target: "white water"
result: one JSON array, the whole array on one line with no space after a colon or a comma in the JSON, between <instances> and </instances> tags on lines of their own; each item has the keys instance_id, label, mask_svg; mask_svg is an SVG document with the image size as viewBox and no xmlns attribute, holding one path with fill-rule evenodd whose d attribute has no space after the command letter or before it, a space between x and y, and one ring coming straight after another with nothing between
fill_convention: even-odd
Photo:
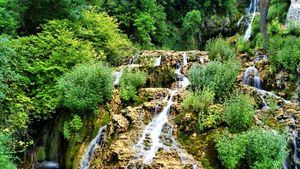
<instances>
[{"instance_id":1,"label":"white water","mask_svg":"<svg viewBox=\"0 0 300 169\"><path fill-rule=\"evenodd\" d=\"M181 55L183 55L183 65L187 65L188 63L188 57L186 52L185 52Z\"/></svg>"},{"instance_id":2,"label":"white water","mask_svg":"<svg viewBox=\"0 0 300 169\"><path fill-rule=\"evenodd\" d=\"M246 32L244 36L244 40L247 41L248 41L251 35L252 29L252 24L256 15L257 9L257 4L258 0L251 0L249 7L246 9L246 13L248 17L252 12L252 16L248 25Z\"/></svg>"},{"instance_id":3,"label":"white water","mask_svg":"<svg viewBox=\"0 0 300 169\"><path fill-rule=\"evenodd\" d=\"M94 152L97 147L99 143L102 139L102 132L104 135L104 137L106 137L106 133L104 132L107 128L107 125L106 125L102 127L101 127L98 132L97 136L90 142L88 148L87 148L85 153L83 157L82 158L80 166L80 169L89 169L90 161L92 158L94 154Z\"/></svg>"},{"instance_id":4,"label":"white water","mask_svg":"<svg viewBox=\"0 0 300 169\"><path fill-rule=\"evenodd\" d=\"M59 169L59 164L57 162L53 161L44 161L40 163L39 163L34 167L37 169Z\"/></svg>"},{"instance_id":5,"label":"white water","mask_svg":"<svg viewBox=\"0 0 300 169\"><path fill-rule=\"evenodd\" d=\"M132 162L133 164L133 168L137 168L136 167L137 160L141 159L143 165L152 163L154 158L156 154L160 148L169 149L170 147L165 145L161 139L163 129L169 122L168 118L170 109L173 104L172 98L178 93L179 88L177 86L176 89L169 91L169 98L167 95L167 104L159 114L147 125L143 131L142 135L137 142L133 147L136 153L135 159L129 162L126 167L127 169ZM167 136L171 137L172 147L178 153L183 164L186 164L188 158L194 161L192 157L188 156L184 150L180 149L178 145L173 136L173 126L171 125L169 133L167 133ZM174 72L179 76L180 89L185 89L190 83L188 79L180 72L181 66ZM193 164L193 168L197 169L197 163ZM157 112L157 107L155 107L155 112Z\"/></svg>"},{"instance_id":6,"label":"white water","mask_svg":"<svg viewBox=\"0 0 300 169\"><path fill-rule=\"evenodd\" d=\"M258 89L261 89L262 88L261 81L260 79L258 70L255 67L251 66L253 67L248 67L245 71L243 78L243 84L252 86ZM252 77L253 77L253 79L249 78Z\"/></svg>"},{"instance_id":7,"label":"white water","mask_svg":"<svg viewBox=\"0 0 300 169\"><path fill-rule=\"evenodd\" d=\"M240 24L240 23L244 17L245 16L242 16L237 23L238 27Z\"/></svg>"},{"instance_id":8,"label":"white water","mask_svg":"<svg viewBox=\"0 0 300 169\"><path fill-rule=\"evenodd\" d=\"M290 101L283 99L285 98L280 97L273 93L265 90L259 89L254 90L261 95L266 96L270 96L277 99L281 99L284 103L290 103Z\"/></svg>"},{"instance_id":9,"label":"white water","mask_svg":"<svg viewBox=\"0 0 300 169\"><path fill-rule=\"evenodd\" d=\"M161 64L161 56L155 59L155 61L154 66L157 67L155 66L160 66Z\"/></svg>"},{"instance_id":10,"label":"white water","mask_svg":"<svg viewBox=\"0 0 300 169\"><path fill-rule=\"evenodd\" d=\"M114 86L118 86L120 82L121 77L123 72L121 71L117 71L113 73L115 74L114 75L115 79L113 83Z\"/></svg>"}]
</instances>

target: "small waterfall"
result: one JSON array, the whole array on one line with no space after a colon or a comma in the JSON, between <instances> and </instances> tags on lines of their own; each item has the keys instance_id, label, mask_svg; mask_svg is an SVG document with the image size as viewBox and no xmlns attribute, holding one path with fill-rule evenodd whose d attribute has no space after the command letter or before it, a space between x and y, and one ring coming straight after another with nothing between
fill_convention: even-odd
<instances>
[{"instance_id":1,"label":"small waterfall","mask_svg":"<svg viewBox=\"0 0 300 169\"><path fill-rule=\"evenodd\" d=\"M239 26L241 21L243 20L244 16L242 16L237 23L238 27Z\"/></svg>"},{"instance_id":2,"label":"small waterfall","mask_svg":"<svg viewBox=\"0 0 300 169\"><path fill-rule=\"evenodd\" d=\"M260 81L260 79L258 70L255 67L251 66L253 67L248 67L245 71L243 78L243 84L252 86L258 89L262 89L261 79Z\"/></svg>"},{"instance_id":3,"label":"small waterfall","mask_svg":"<svg viewBox=\"0 0 300 169\"><path fill-rule=\"evenodd\" d=\"M257 4L258 0L251 0L249 7L246 9L246 13L248 17L252 12L252 16L248 25L248 27L245 34L244 39L245 40L247 41L250 38L252 29L252 24L256 15L257 9Z\"/></svg>"},{"instance_id":4,"label":"small waterfall","mask_svg":"<svg viewBox=\"0 0 300 169\"><path fill-rule=\"evenodd\" d=\"M54 161L43 161L43 162L36 164L35 168L38 169L59 169L60 167L58 163Z\"/></svg>"},{"instance_id":5,"label":"small waterfall","mask_svg":"<svg viewBox=\"0 0 300 169\"><path fill-rule=\"evenodd\" d=\"M135 58L135 56L132 56L129 61L130 66L132 64L134 64Z\"/></svg>"},{"instance_id":6,"label":"small waterfall","mask_svg":"<svg viewBox=\"0 0 300 169\"><path fill-rule=\"evenodd\" d=\"M120 82L121 77L123 72L121 71L117 71L113 73L115 74L114 75L115 79L113 83L114 86L118 86Z\"/></svg>"},{"instance_id":7,"label":"small waterfall","mask_svg":"<svg viewBox=\"0 0 300 169\"><path fill-rule=\"evenodd\" d=\"M155 67L160 66L161 62L161 56L155 59L155 64L154 65Z\"/></svg>"},{"instance_id":8,"label":"small waterfall","mask_svg":"<svg viewBox=\"0 0 300 169\"><path fill-rule=\"evenodd\" d=\"M94 152L97 147L99 143L103 138L102 139L102 134L104 134L104 138L106 137L106 133L104 132L107 128L107 125L106 125L102 127L101 127L98 132L97 136L90 142L88 148L87 148L85 153L83 157L82 158L80 166L80 169L89 169L90 160L91 160L94 154Z\"/></svg>"},{"instance_id":9,"label":"small waterfall","mask_svg":"<svg viewBox=\"0 0 300 169\"><path fill-rule=\"evenodd\" d=\"M183 55L183 65L187 65L188 63L188 57L186 52L185 52L181 55Z\"/></svg>"},{"instance_id":10,"label":"small waterfall","mask_svg":"<svg viewBox=\"0 0 300 169\"><path fill-rule=\"evenodd\" d=\"M153 119L145 128L141 136L133 147L136 153L136 155L134 159L130 161L126 167L127 168L132 164L135 169L137 166L137 161L142 159L142 165L151 164L157 152L160 148L169 149L170 147L165 145L162 140L162 136L166 135L166 136L171 138L172 146L178 153L183 163L185 164L187 155L184 151L180 149L173 136L173 126L168 123L169 122L168 118L170 109L173 104L173 97L179 92L179 88L184 89L189 85L189 81L180 71L182 67L180 66L175 72L178 76L181 83L180 87L169 91L169 96L167 96L167 104L159 114L153 118ZM166 134L164 129L165 129L167 125L171 126L169 132ZM194 166L197 167L197 165L195 162ZM193 157L189 157L190 159Z\"/></svg>"}]
</instances>

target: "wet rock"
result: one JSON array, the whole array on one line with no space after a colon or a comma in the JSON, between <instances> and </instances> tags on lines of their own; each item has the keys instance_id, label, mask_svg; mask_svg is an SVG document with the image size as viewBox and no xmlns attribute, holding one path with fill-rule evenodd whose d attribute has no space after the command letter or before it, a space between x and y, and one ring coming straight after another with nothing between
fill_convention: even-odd
<instances>
[{"instance_id":1,"label":"wet rock","mask_svg":"<svg viewBox=\"0 0 300 169\"><path fill-rule=\"evenodd\" d=\"M121 133L126 132L129 126L129 122L128 121L123 115L119 114L114 114L116 115L112 115L113 124L116 132L119 133Z\"/></svg>"}]
</instances>

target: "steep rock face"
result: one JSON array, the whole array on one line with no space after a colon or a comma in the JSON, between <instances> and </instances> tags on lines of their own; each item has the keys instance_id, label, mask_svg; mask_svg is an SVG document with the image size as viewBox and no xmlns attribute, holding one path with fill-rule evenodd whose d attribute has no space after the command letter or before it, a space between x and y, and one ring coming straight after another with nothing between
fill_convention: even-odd
<instances>
[{"instance_id":1,"label":"steep rock face","mask_svg":"<svg viewBox=\"0 0 300 169\"><path fill-rule=\"evenodd\" d=\"M300 1L298 0L291 0L291 4L287 15L287 19L288 23L290 21L295 21L300 22Z\"/></svg>"}]
</instances>

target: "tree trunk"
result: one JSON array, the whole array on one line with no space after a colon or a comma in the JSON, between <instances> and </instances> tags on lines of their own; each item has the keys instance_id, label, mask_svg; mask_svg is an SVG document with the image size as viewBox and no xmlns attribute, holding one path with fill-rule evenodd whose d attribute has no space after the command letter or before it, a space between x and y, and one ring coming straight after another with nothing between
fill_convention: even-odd
<instances>
[{"instance_id":1,"label":"tree trunk","mask_svg":"<svg viewBox=\"0 0 300 169\"><path fill-rule=\"evenodd\" d=\"M268 42L267 25L267 20L268 8L269 0L260 0L260 29L262 34L263 40L263 49L266 50L268 46Z\"/></svg>"}]
</instances>

